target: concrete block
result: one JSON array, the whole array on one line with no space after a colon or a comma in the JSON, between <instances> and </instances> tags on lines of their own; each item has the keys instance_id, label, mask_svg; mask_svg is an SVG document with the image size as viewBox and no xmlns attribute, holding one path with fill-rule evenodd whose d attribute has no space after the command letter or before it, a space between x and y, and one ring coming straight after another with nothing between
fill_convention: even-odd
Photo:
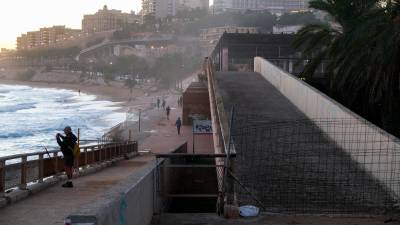
<instances>
[{"instance_id":1,"label":"concrete block","mask_svg":"<svg viewBox=\"0 0 400 225\"><path fill-rule=\"evenodd\" d=\"M11 204L19 201L26 198L30 195L30 190L15 190L11 192L6 194L5 198L6 198L8 203Z\"/></svg>"},{"instance_id":2,"label":"concrete block","mask_svg":"<svg viewBox=\"0 0 400 225\"><path fill-rule=\"evenodd\" d=\"M6 198L0 198L0 208L5 207L8 203Z\"/></svg>"},{"instance_id":3,"label":"concrete block","mask_svg":"<svg viewBox=\"0 0 400 225\"><path fill-rule=\"evenodd\" d=\"M48 183L42 182L44 183L36 183L28 186L27 189L28 190L30 191L30 194L35 194L41 191L50 186L50 184Z\"/></svg>"}]
</instances>

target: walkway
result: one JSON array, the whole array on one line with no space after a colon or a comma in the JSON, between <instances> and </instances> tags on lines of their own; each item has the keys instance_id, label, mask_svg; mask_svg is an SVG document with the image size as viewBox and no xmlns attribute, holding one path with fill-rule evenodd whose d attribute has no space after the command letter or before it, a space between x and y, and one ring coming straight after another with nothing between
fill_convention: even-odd
<instances>
[{"instance_id":1,"label":"walkway","mask_svg":"<svg viewBox=\"0 0 400 225\"><path fill-rule=\"evenodd\" d=\"M394 221L390 223L383 222L391 217L380 216L380 217L361 217L354 216L348 217L344 216L314 215L290 215L268 214L263 214L255 218L226 220L214 214L164 214L161 219L161 225L184 225L193 224L216 225L362 225L385 225L383 224L399 225L400 221Z\"/></svg>"},{"instance_id":2,"label":"walkway","mask_svg":"<svg viewBox=\"0 0 400 225\"><path fill-rule=\"evenodd\" d=\"M390 194L356 162L329 138L310 120L301 112L272 85L259 74L252 72L225 72L216 74L217 87L223 99L225 110L230 113L231 106L235 106L235 116L232 133L236 148L237 154L235 165L235 172L241 181L257 198L263 202L268 211L277 212L308 212L327 213L331 212L356 213L375 213L385 209L392 201ZM256 204L246 192L238 186L237 192L241 203ZM336 126L328 121L321 121L321 126Z\"/></svg>"},{"instance_id":3,"label":"walkway","mask_svg":"<svg viewBox=\"0 0 400 225\"><path fill-rule=\"evenodd\" d=\"M80 177L74 180L74 189L67 189L60 187L61 183L40 192L28 198L10 206L0 209L0 224L5 225L49 225L64 224L63 220L69 213L74 211L80 206L88 203L94 200L108 189L120 182L139 169L149 161L154 158L150 155L143 155L132 159L121 161L114 166L103 170L97 173L86 176Z\"/></svg>"}]
</instances>

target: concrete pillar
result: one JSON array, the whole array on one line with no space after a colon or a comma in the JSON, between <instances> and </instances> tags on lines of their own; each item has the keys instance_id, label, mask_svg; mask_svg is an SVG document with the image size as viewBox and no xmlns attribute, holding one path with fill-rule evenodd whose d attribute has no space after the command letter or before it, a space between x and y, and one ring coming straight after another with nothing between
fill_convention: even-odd
<instances>
[{"instance_id":1,"label":"concrete pillar","mask_svg":"<svg viewBox=\"0 0 400 225\"><path fill-rule=\"evenodd\" d=\"M221 59L222 63L222 71L224 72L229 71L229 60L228 56L229 56L228 52L228 48L223 48L222 51L222 56L221 54L222 61Z\"/></svg>"},{"instance_id":2,"label":"concrete pillar","mask_svg":"<svg viewBox=\"0 0 400 225\"><path fill-rule=\"evenodd\" d=\"M289 73L291 73L292 75L293 71L293 61L291 60L289 60Z\"/></svg>"}]
</instances>

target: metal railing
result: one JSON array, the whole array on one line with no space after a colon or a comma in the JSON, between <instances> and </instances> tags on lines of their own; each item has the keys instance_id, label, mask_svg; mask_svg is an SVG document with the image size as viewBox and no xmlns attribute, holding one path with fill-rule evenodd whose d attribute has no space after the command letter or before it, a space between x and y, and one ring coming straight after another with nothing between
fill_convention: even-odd
<instances>
[{"instance_id":1,"label":"metal railing","mask_svg":"<svg viewBox=\"0 0 400 225\"><path fill-rule=\"evenodd\" d=\"M214 76L214 69L212 61L210 58L206 58L203 65L206 76L207 74L207 78L209 93L210 105L210 109L212 117L212 123L214 131L213 136L214 141L214 145L217 154L226 154L226 158L215 158L216 165L224 165L223 169L217 170L218 192L219 190L218 210L219 214L221 212L224 204L231 204L235 201L233 196L234 192L232 184L227 179L228 174L226 173L234 168L231 162L231 157L235 157L236 153L235 147L233 143L231 143L230 132L230 127L225 109L223 105L222 98L219 94L217 89L216 80Z\"/></svg>"},{"instance_id":2,"label":"metal railing","mask_svg":"<svg viewBox=\"0 0 400 225\"><path fill-rule=\"evenodd\" d=\"M48 177L60 175L64 170L62 159L60 154L61 150L51 150L53 151L41 152L37 152L0 157L0 197L5 195L6 190L14 188L26 189L28 183L33 182L41 183ZM138 146L137 142L126 142L122 143L103 144L81 147L81 155L75 159L75 167L77 168L86 166L92 164L102 162L121 157L125 157L129 154L138 152Z\"/></svg>"}]
</instances>

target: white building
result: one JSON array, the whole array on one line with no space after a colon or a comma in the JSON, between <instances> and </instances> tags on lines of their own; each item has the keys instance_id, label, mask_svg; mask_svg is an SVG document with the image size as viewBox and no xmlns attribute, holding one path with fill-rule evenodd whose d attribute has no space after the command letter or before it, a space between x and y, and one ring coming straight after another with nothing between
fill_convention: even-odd
<instances>
[{"instance_id":1,"label":"white building","mask_svg":"<svg viewBox=\"0 0 400 225\"><path fill-rule=\"evenodd\" d=\"M308 9L308 0L214 0L214 9L216 13L227 11L235 11L258 10L267 10L271 12L271 13L280 14L287 12L299 11L303 11Z\"/></svg>"},{"instance_id":2,"label":"white building","mask_svg":"<svg viewBox=\"0 0 400 225\"><path fill-rule=\"evenodd\" d=\"M176 14L176 7L177 9L176 2L178 0L142 0L142 14L143 16L150 15L154 15L157 19L161 19L165 18L169 16L175 16Z\"/></svg>"},{"instance_id":3,"label":"white building","mask_svg":"<svg viewBox=\"0 0 400 225\"><path fill-rule=\"evenodd\" d=\"M178 11L185 10L202 9L208 9L209 7L209 0L176 0L177 2L177 9Z\"/></svg>"},{"instance_id":4,"label":"white building","mask_svg":"<svg viewBox=\"0 0 400 225\"><path fill-rule=\"evenodd\" d=\"M301 25L284 26L282 25L276 25L274 26L273 27L273 34L294 34L298 32L303 26Z\"/></svg>"}]
</instances>

